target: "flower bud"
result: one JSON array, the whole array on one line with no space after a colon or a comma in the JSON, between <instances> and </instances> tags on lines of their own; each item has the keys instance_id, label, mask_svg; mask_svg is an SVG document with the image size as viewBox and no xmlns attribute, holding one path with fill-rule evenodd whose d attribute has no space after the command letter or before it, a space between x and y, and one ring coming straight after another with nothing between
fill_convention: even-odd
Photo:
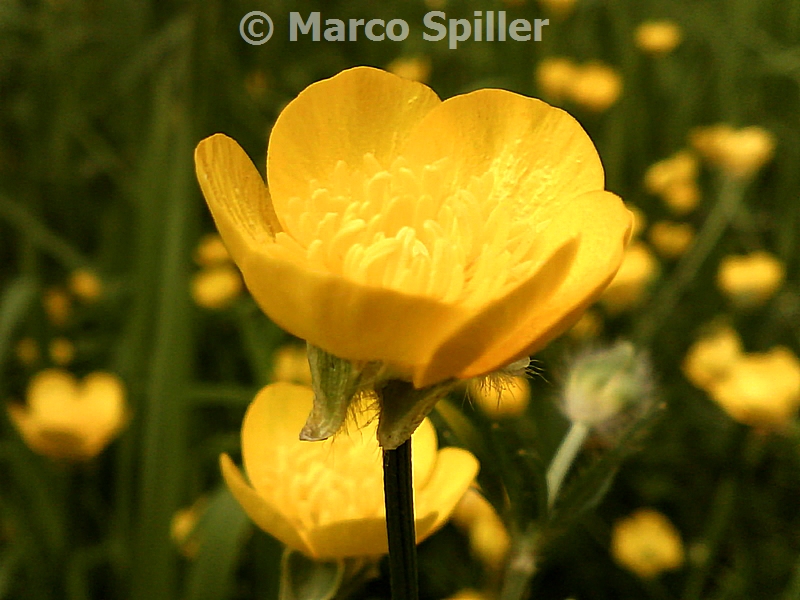
<instances>
[{"instance_id":1,"label":"flower bud","mask_svg":"<svg viewBox=\"0 0 800 600\"><path fill-rule=\"evenodd\" d=\"M566 415L574 422L579 422L592 427L604 426L610 420L630 406L642 403L651 397L651 372L649 362L630 342L620 341L609 348L585 352L576 359L571 368L564 388L563 409Z\"/></svg>"},{"instance_id":2,"label":"flower bud","mask_svg":"<svg viewBox=\"0 0 800 600\"><path fill-rule=\"evenodd\" d=\"M646 53L656 55L669 53L680 44L682 37L681 31L679 27L676 23L669 21L650 21L641 24L636 28L635 35L635 42L637 47L642 51Z\"/></svg>"}]
</instances>

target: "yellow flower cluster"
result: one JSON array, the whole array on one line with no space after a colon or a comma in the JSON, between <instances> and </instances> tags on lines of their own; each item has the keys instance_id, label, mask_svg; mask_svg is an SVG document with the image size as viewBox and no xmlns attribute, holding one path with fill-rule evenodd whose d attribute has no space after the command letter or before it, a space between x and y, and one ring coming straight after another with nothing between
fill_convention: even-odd
<instances>
[{"instance_id":1,"label":"yellow flower cluster","mask_svg":"<svg viewBox=\"0 0 800 600\"><path fill-rule=\"evenodd\" d=\"M646 190L652 194L660 196L671 211L677 215L682 215L690 212L695 209L700 199L700 191L696 181L699 169L697 157L689 151L683 150L670 157L654 164L645 172L644 185Z\"/></svg>"},{"instance_id":2,"label":"yellow flower cluster","mask_svg":"<svg viewBox=\"0 0 800 600\"><path fill-rule=\"evenodd\" d=\"M663 572L680 568L685 560L683 545L680 534L673 524L662 513L646 507L615 523L612 530L611 555L618 564L644 579L654 578Z\"/></svg>"},{"instance_id":3,"label":"yellow flower cluster","mask_svg":"<svg viewBox=\"0 0 800 600\"><path fill-rule=\"evenodd\" d=\"M237 267L231 262L230 257L220 237L216 234L207 234L200 241L195 251L195 262L201 267L200 271L193 276L191 284L191 295L197 305L209 309L222 309L227 307L242 293L243 283Z\"/></svg>"},{"instance_id":4,"label":"yellow flower cluster","mask_svg":"<svg viewBox=\"0 0 800 600\"><path fill-rule=\"evenodd\" d=\"M91 373L80 382L69 372L58 369L47 369L34 376L28 384L26 407L10 403L7 407L9 416L30 448L41 454L55 459L78 460L87 460L97 455L115 438L125 425L128 419L125 397L125 389L120 379L111 373L97 372Z\"/></svg>"},{"instance_id":5,"label":"yellow flower cluster","mask_svg":"<svg viewBox=\"0 0 800 600\"><path fill-rule=\"evenodd\" d=\"M570 327L608 284L619 266L631 226L631 214L617 197L605 190L602 166L591 140L571 116L540 101L500 90L481 90L442 101L428 87L376 69L358 67L311 85L283 109L270 135L267 163L269 190L251 161L234 141L222 134L203 140L196 150L197 177L225 243L259 306L282 328L333 355L351 361L381 361L395 378L411 380L418 389L455 377L465 379L489 373L537 350Z\"/></svg>"},{"instance_id":6,"label":"yellow flower cluster","mask_svg":"<svg viewBox=\"0 0 800 600\"><path fill-rule=\"evenodd\" d=\"M748 308L760 306L773 296L783 283L785 275L785 268L779 260L765 251L757 251L748 255L740 256L729 256L722 259L717 274L717 284L721 291L737 306L741 308Z\"/></svg>"},{"instance_id":7,"label":"yellow flower cluster","mask_svg":"<svg viewBox=\"0 0 800 600\"><path fill-rule=\"evenodd\" d=\"M263 388L248 409L242 427L242 454L249 485L227 454L221 457L222 473L229 488L246 512L257 525L291 548L317 559L380 555L388 551L383 493L381 452L376 437L377 416L372 410L359 414L348 431L322 442L306 442L298 440L298 433L311 409L314 392L308 387L280 382ZM417 542L423 540L443 525L476 476L478 461L467 451L456 448L437 449L436 433L427 418L412 436L414 500Z\"/></svg>"},{"instance_id":8,"label":"yellow flower cluster","mask_svg":"<svg viewBox=\"0 0 800 600\"><path fill-rule=\"evenodd\" d=\"M553 57L544 59L538 65L536 71L536 81L545 96L556 101L567 99L594 112L603 112L612 106L620 96L623 86L621 77L617 71L607 65L597 62L590 62L583 65L578 65L568 58Z\"/></svg>"},{"instance_id":9,"label":"yellow flower cluster","mask_svg":"<svg viewBox=\"0 0 800 600\"><path fill-rule=\"evenodd\" d=\"M767 430L779 430L787 426L796 416L800 403L800 361L789 349L778 346L764 353L743 353L741 341L735 331L728 327L718 327L697 341L688 352L682 369L690 381L707 392L731 417L745 424Z\"/></svg>"},{"instance_id":10,"label":"yellow flower cluster","mask_svg":"<svg viewBox=\"0 0 800 600\"><path fill-rule=\"evenodd\" d=\"M754 126L736 129L726 123L710 126L697 128L690 133L690 142L697 151L710 164L720 169L732 177L739 179L747 179L756 174L773 156L776 142L774 135L760 127Z\"/></svg>"}]
</instances>

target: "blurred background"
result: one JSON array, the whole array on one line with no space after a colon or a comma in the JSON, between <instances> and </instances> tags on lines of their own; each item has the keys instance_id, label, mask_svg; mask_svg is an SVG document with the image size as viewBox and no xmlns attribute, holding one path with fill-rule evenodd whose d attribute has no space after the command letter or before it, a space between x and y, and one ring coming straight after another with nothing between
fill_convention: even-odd
<instances>
[{"instance_id":1,"label":"blurred background","mask_svg":"<svg viewBox=\"0 0 800 600\"><path fill-rule=\"evenodd\" d=\"M607 186L637 213L637 233L616 281L573 330L539 354L510 411L457 393L437 416L442 442L466 446L482 460L481 485L503 523L484 549L468 527L450 524L420 546L422 597L445 599L468 587L491 597L493 573L512 563L536 518L536 466L552 456L569 423L565 384L584 352L624 337L649 356L648 401L659 413L643 435L622 436L614 422L590 439L575 480L611 455L590 495L576 496L576 517L542 546L528 596L538 598L761 598L800 599L800 362L800 261L800 2L793 0L436 0L405 2L38 0L0 0L0 395L6 408L0 415L0 599L146 600L277 598L281 545L252 526L222 485L217 456L224 451L238 458L241 417L259 387L273 380L308 377L292 352L292 340L260 313L221 247L194 175L193 150L202 138L221 131L238 140L263 173L268 135L280 109L307 85L354 65L372 65L427 83L443 98L492 86L543 99L572 113L590 134L606 167ZM550 19L538 41L424 41L423 15L433 10L472 21L475 11L506 11L508 19ZM288 40L291 11L329 18L404 19L411 31L403 42ZM272 16L276 33L263 45L248 45L239 33L242 16L258 9ZM357 597L389 597L383 562Z\"/></svg>"}]
</instances>

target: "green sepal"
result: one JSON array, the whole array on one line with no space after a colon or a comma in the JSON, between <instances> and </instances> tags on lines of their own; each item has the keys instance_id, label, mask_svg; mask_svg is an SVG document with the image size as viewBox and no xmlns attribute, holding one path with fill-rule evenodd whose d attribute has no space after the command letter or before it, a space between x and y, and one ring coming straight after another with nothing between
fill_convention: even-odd
<instances>
[{"instance_id":1,"label":"green sepal","mask_svg":"<svg viewBox=\"0 0 800 600\"><path fill-rule=\"evenodd\" d=\"M281 561L281 568L279 600L329 600L335 597L342 584L346 569L345 560L319 561L309 558L297 551L288 548L284 551Z\"/></svg>"},{"instance_id":2,"label":"green sepal","mask_svg":"<svg viewBox=\"0 0 800 600\"><path fill-rule=\"evenodd\" d=\"M385 450L394 450L409 438L439 400L452 390L457 385L458 380L449 380L435 385L420 389L416 389L411 382L393 379L387 381L375 389L378 395L380 403L380 411L377 435L380 446Z\"/></svg>"},{"instance_id":3,"label":"green sepal","mask_svg":"<svg viewBox=\"0 0 800 600\"><path fill-rule=\"evenodd\" d=\"M379 363L365 362L355 362L339 358L308 343L308 358L311 371L314 398L312 410L300 434L300 439L306 441L317 441L326 439L336 433L345 421L351 404L361 391L368 389L378 370Z\"/></svg>"}]
</instances>

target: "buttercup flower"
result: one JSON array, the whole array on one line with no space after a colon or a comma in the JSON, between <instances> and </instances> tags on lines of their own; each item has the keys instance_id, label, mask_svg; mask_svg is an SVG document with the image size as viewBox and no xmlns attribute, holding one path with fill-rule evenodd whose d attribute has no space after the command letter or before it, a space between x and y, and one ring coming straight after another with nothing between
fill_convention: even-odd
<instances>
[{"instance_id":1,"label":"buttercup flower","mask_svg":"<svg viewBox=\"0 0 800 600\"><path fill-rule=\"evenodd\" d=\"M699 166L697 156L686 150L682 150L670 157L654 163L645 173L644 186L652 194L661 196L665 203L675 214L682 215L692 211L698 204L700 197L700 192L696 182Z\"/></svg>"},{"instance_id":2,"label":"buttercup flower","mask_svg":"<svg viewBox=\"0 0 800 600\"><path fill-rule=\"evenodd\" d=\"M311 385L312 378L307 355L306 347L295 344L288 344L278 349L273 358L273 381L280 381Z\"/></svg>"},{"instance_id":3,"label":"buttercup flower","mask_svg":"<svg viewBox=\"0 0 800 600\"><path fill-rule=\"evenodd\" d=\"M681 41L682 36L680 28L677 24L671 21L649 21L639 25L636 29L635 34L635 41L638 48L644 52L652 54L665 54L671 52Z\"/></svg>"},{"instance_id":4,"label":"buttercup flower","mask_svg":"<svg viewBox=\"0 0 800 600\"><path fill-rule=\"evenodd\" d=\"M462 529L468 536L472 553L484 563L491 570L499 572L502 568L510 547L510 537L502 520L493 507L477 489L472 487L464 495L456 507L452 517L453 524Z\"/></svg>"},{"instance_id":5,"label":"buttercup flower","mask_svg":"<svg viewBox=\"0 0 800 600\"><path fill-rule=\"evenodd\" d=\"M391 72L403 78L424 83L428 80L432 69L431 61L428 57L424 56L405 56L399 57L390 63L387 68Z\"/></svg>"},{"instance_id":6,"label":"buttercup flower","mask_svg":"<svg viewBox=\"0 0 800 600\"><path fill-rule=\"evenodd\" d=\"M749 255L739 256L729 256L722 259L717 275L717 283L720 289L737 305L744 308L758 306L762 304L772 296L782 284L785 276L785 268L779 260L767 252L757 251Z\"/></svg>"},{"instance_id":7,"label":"buttercup flower","mask_svg":"<svg viewBox=\"0 0 800 600\"><path fill-rule=\"evenodd\" d=\"M223 309L230 305L241 293L243 288L243 283L238 270L232 263L229 255L220 237L216 234L206 234L199 242L194 253L194 261L203 268L193 275L191 282L191 295L197 305L209 309Z\"/></svg>"},{"instance_id":8,"label":"buttercup flower","mask_svg":"<svg viewBox=\"0 0 800 600\"><path fill-rule=\"evenodd\" d=\"M609 66L598 62L590 62L579 68L570 86L568 95L575 102L594 112L602 112L606 110L616 102L622 91L623 85L621 76L616 70Z\"/></svg>"},{"instance_id":9,"label":"buttercup flower","mask_svg":"<svg viewBox=\"0 0 800 600\"><path fill-rule=\"evenodd\" d=\"M740 358L723 377L711 383L709 391L712 397L731 417L745 424L766 429L780 429L789 423L795 416L800 405L800 361L788 348L778 347L764 353L749 353Z\"/></svg>"},{"instance_id":10,"label":"buttercup flower","mask_svg":"<svg viewBox=\"0 0 800 600\"><path fill-rule=\"evenodd\" d=\"M553 57L549 57L541 60L536 67L535 76L537 84L546 97L553 100L560 100L568 95L571 84L578 72L578 67L569 58Z\"/></svg>"},{"instance_id":11,"label":"buttercup flower","mask_svg":"<svg viewBox=\"0 0 800 600\"><path fill-rule=\"evenodd\" d=\"M618 313L638 305L644 298L649 285L658 273L659 267L658 263L646 245L640 242L635 242L626 250L623 262L617 274L601 296L601 301L610 313Z\"/></svg>"},{"instance_id":12,"label":"buttercup flower","mask_svg":"<svg viewBox=\"0 0 800 600\"><path fill-rule=\"evenodd\" d=\"M242 430L242 452L245 469L252 485L248 484L239 470L226 454L221 457L222 472L230 490L254 522L286 545L316 559L327 559L384 554L388 551L383 493L381 452L375 436L376 420L374 411L357 415L358 424L324 442L302 442L297 435L312 405L313 391L309 388L281 382L264 387L246 412ZM417 542L421 541L442 526L470 485L478 471L478 461L467 451L456 448L437 449L436 433L427 418L412 436L414 497Z\"/></svg>"},{"instance_id":13,"label":"buttercup flower","mask_svg":"<svg viewBox=\"0 0 800 600\"><path fill-rule=\"evenodd\" d=\"M690 347L682 366L684 374L695 386L708 390L714 382L726 376L743 355L742 343L736 331L729 326L716 326L706 334L702 336Z\"/></svg>"},{"instance_id":14,"label":"buttercup flower","mask_svg":"<svg viewBox=\"0 0 800 600\"><path fill-rule=\"evenodd\" d=\"M774 135L761 127L753 126L735 129L726 123L717 125L697 128L690 133L690 141L694 148L712 165L720 168L734 178L750 178L766 163L772 158L776 144Z\"/></svg>"},{"instance_id":15,"label":"buttercup flower","mask_svg":"<svg viewBox=\"0 0 800 600\"><path fill-rule=\"evenodd\" d=\"M519 416L525 412L530 399L530 386L526 377L522 376L508 376L495 378L489 381L477 379L471 380L468 385L468 390L470 397L486 415L496 418Z\"/></svg>"},{"instance_id":16,"label":"buttercup flower","mask_svg":"<svg viewBox=\"0 0 800 600\"><path fill-rule=\"evenodd\" d=\"M611 545L611 554L617 563L643 578L652 578L665 571L678 569L684 563L684 549L680 534L671 522L662 514L652 509L640 509L628 517L615 523L613 527Z\"/></svg>"},{"instance_id":17,"label":"buttercup flower","mask_svg":"<svg viewBox=\"0 0 800 600\"><path fill-rule=\"evenodd\" d=\"M694 229L689 223L684 223L665 221L660 221L653 224L649 232L649 239L651 243L662 256L673 259L681 256L691 244L694 238Z\"/></svg>"},{"instance_id":18,"label":"buttercup flower","mask_svg":"<svg viewBox=\"0 0 800 600\"><path fill-rule=\"evenodd\" d=\"M86 460L95 456L120 432L127 420L124 386L117 376L109 373L95 372L87 376L79 383L71 373L58 369L49 369L40 372L31 379L27 392L27 407L12 404L8 405L8 413L27 444L36 452L56 459Z\"/></svg>"},{"instance_id":19,"label":"buttercup flower","mask_svg":"<svg viewBox=\"0 0 800 600\"><path fill-rule=\"evenodd\" d=\"M73 294L80 299L86 302L93 302L99 299L103 293L103 283L94 271L87 269L77 269L70 274L69 283L69 287Z\"/></svg>"},{"instance_id":20,"label":"buttercup flower","mask_svg":"<svg viewBox=\"0 0 800 600\"><path fill-rule=\"evenodd\" d=\"M352 361L382 361L396 378L411 380L418 389L455 377L465 379L485 374L536 351L572 325L609 282L620 264L632 220L619 198L605 191L602 166L591 140L571 116L540 101L501 90L482 90L441 101L427 86L364 66L311 85L284 109L271 132L267 162L267 186L250 160L234 140L219 134L202 141L196 152L197 176L219 230L250 291L267 315L284 329L335 356Z\"/></svg>"}]
</instances>

